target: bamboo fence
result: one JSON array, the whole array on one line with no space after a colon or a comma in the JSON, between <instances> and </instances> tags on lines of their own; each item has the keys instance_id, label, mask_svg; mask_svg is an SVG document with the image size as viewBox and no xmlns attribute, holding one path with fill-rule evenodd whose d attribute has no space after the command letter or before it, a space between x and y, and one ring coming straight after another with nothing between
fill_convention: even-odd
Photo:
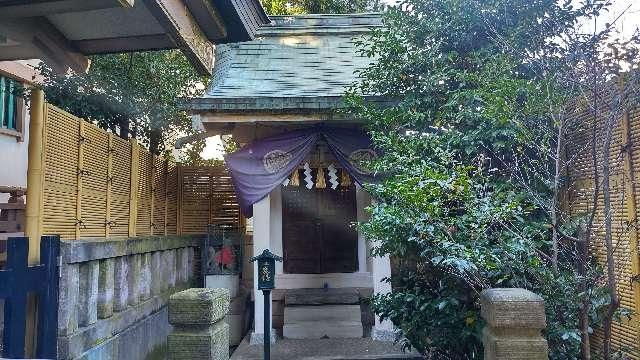
<instances>
[{"instance_id":1,"label":"bamboo fence","mask_svg":"<svg viewBox=\"0 0 640 360\"><path fill-rule=\"evenodd\" d=\"M640 316L640 273L637 224L638 212L637 204L640 194L636 181L640 175L640 108L625 112L617 122L613 131L610 159L610 181L612 234L616 267L617 289L622 308L635 312L631 319L623 319L614 322L612 329L612 345L614 349L622 350L630 359L640 359ZM575 126L568 130L565 149L567 188L564 199L565 205L573 216L588 216L593 206L593 194L595 186L591 146L594 118L587 104L576 104L572 121ZM593 231L595 237L592 241L590 250L606 271L606 262L604 198L602 191L602 169L599 169L600 192L597 201ZM608 115L605 111L596 122L596 148L598 164L602 165L603 155L602 151L604 131L603 118ZM602 331L596 328L593 339L593 344L596 349L601 349L602 341ZM603 110L608 107L602 104Z\"/></svg>"},{"instance_id":2,"label":"bamboo fence","mask_svg":"<svg viewBox=\"0 0 640 360\"><path fill-rule=\"evenodd\" d=\"M223 166L207 167L186 167L150 153L144 149L134 140L124 140L62 110L50 104L45 104L42 143L41 205L38 216L39 234L58 234L63 239L97 238L163 235L204 234L207 224L224 224L237 225L243 221L229 175Z\"/></svg>"}]
</instances>

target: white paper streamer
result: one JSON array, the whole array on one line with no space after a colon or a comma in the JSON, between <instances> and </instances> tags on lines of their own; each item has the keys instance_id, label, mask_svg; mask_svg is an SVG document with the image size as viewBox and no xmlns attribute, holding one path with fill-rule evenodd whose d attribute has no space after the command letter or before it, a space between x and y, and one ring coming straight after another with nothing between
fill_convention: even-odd
<instances>
[{"instance_id":1,"label":"white paper streamer","mask_svg":"<svg viewBox=\"0 0 640 360\"><path fill-rule=\"evenodd\" d=\"M307 189L311 189L313 186L313 180L310 166L308 162L305 162L304 167L303 165L304 172L303 172L305 176L304 180L306 184L307 185L305 185Z\"/></svg>"},{"instance_id":2,"label":"white paper streamer","mask_svg":"<svg viewBox=\"0 0 640 360\"><path fill-rule=\"evenodd\" d=\"M289 178L285 178L285 179L282 183L282 185L286 187L287 186L288 186L290 182Z\"/></svg>"},{"instance_id":3,"label":"white paper streamer","mask_svg":"<svg viewBox=\"0 0 640 360\"><path fill-rule=\"evenodd\" d=\"M330 164L327 168L328 171L329 181L331 185L331 189L335 190L339 184L338 180L337 171L333 164Z\"/></svg>"}]
</instances>

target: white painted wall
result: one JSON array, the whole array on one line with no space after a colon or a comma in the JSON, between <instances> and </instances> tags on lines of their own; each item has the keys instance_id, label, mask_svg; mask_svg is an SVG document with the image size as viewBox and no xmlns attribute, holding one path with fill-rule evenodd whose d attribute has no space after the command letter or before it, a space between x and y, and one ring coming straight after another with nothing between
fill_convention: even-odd
<instances>
[{"instance_id":1,"label":"white painted wall","mask_svg":"<svg viewBox=\"0 0 640 360\"><path fill-rule=\"evenodd\" d=\"M27 181L28 145L29 113L27 105L23 105L23 136L21 140L13 136L0 133L0 185L6 186L27 187ZM11 78L28 86L34 80L38 81L42 77L33 69L38 65L39 60L32 61L0 61L0 75ZM0 202L7 202L9 195L0 193Z\"/></svg>"},{"instance_id":2,"label":"white painted wall","mask_svg":"<svg viewBox=\"0 0 640 360\"><path fill-rule=\"evenodd\" d=\"M21 143L16 137L4 134L0 134L0 185L5 186L9 186L26 187L27 183L28 144L28 135L29 113L25 106L24 112L25 116L24 124L25 128L25 135ZM0 202L4 202L8 199L9 195L0 193Z\"/></svg>"}]
</instances>

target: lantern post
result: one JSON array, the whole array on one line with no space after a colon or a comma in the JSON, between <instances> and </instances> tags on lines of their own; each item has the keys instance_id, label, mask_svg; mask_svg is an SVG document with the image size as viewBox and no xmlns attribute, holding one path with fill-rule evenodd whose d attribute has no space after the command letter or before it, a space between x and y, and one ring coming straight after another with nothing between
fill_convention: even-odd
<instances>
[{"instance_id":1,"label":"lantern post","mask_svg":"<svg viewBox=\"0 0 640 360\"><path fill-rule=\"evenodd\" d=\"M261 254L250 259L251 262L257 262L258 270L258 290L262 290L264 298L264 360L270 360L271 321L270 306L270 298L271 290L275 288L275 261L282 261L281 257L272 253L266 248Z\"/></svg>"}]
</instances>

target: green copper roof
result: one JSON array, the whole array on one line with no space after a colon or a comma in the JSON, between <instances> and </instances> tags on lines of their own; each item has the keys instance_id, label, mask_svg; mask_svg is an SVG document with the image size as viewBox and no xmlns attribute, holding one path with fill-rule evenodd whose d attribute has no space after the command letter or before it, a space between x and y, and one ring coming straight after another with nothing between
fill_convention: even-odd
<instances>
[{"instance_id":1,"label":"green copper roof","mask_svg":"<svg viewBox=\"0 0 640 360\"><path fill-rule=\"evenodd\" d=\"M192 100L189 107L193 109L221 111L240 110L296 109L307 108L312 109L337 107L341 102L341 97L348 86L357 79L357 71L367 66L372 60L358 54L355 42L373 28L382 26L380 15L376 14L272 16L270 25L263 26L258 29L255 40L240 43L216 45L214 75L205 95L201 98Z\"/></svg>"}]
</instances>

